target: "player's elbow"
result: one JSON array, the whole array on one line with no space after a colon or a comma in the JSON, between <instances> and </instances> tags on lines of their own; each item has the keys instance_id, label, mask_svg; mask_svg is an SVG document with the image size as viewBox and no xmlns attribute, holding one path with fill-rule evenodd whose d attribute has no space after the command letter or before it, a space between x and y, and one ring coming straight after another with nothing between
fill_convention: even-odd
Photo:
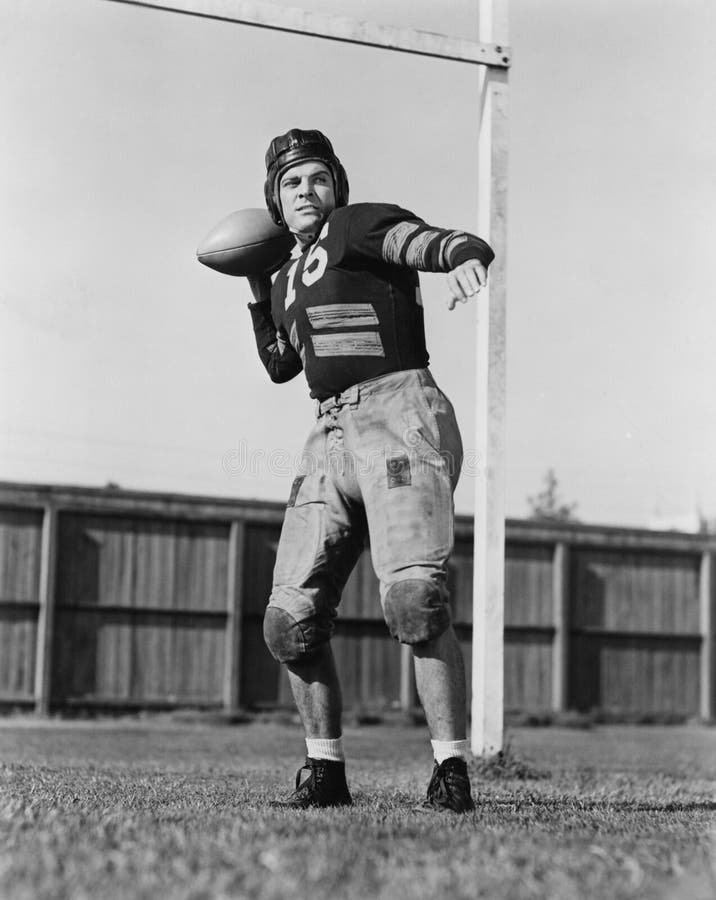
<instances>
[{"instance_id":1,"label":"player's elbow","mask_svg":"<svg viewBox=\"0 0 716 900\"><path fill-rule=\"evenodd\" d=\"M298 373L294 371L286 370L277 367L268 367L268 373L272 382L278 384L287 382L293 378Z\"/></svg>"}]
</instances>

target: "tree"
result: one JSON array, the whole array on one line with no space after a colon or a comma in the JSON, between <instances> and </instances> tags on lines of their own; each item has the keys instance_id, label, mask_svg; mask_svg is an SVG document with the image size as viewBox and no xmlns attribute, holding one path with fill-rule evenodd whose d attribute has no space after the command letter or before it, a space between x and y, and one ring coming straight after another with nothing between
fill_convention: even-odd
<instances>
[{"instance_id":1,"label":"tree","mask_svg":"<svg viewBox=\"0 0 716 900\"><path fill-rule=\"evenodd\" d=\"M554 471L551 467L545 475L544 488L535 496L528 497L528 501L531 511L530 518L534 520L543 520L563 522L578 522L575 512L577 507L577 503L564 503L558 495L558 481Z\"/></svg>"}]
</instances>

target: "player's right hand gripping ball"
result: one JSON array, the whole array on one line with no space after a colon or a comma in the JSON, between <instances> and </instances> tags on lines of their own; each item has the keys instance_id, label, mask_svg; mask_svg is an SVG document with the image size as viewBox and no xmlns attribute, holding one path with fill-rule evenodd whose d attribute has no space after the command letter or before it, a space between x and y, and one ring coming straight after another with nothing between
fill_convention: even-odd
<instances>
[{"instance_id":1,"label":"player's right hand gripping ball","mask_svg":"<svg viewBox=\"0 0 716 900\"><path fill-rule=\"evenodd\" d=\"M206 236L197 248L197 258L203 264L221 273L236 276L253 276L274 272L288 258L295 242L294 238L288 230L275 224L265 209L246 208L232 213L219 222Z\"/></svg>"}]
</instances>

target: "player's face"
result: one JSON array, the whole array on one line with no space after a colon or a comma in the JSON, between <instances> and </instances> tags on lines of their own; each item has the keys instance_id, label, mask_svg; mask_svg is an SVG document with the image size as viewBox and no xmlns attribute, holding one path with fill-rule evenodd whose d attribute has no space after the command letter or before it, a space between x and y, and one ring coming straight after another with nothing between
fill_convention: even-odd
<instances>
[{"instance_id":1,"label":"player's face","mask_svg":"<svg viewBox=\"0 0 716 900\"><path fill-rule=\"evenodd\" d=\"M308 161L292 167L282 174L279 186L279 197L284 220L288 228L294 233L307 235L314 234L321 226L329 214L335 207L335 193L332 175L326 164L315 161Z\"/></svg>"}]
</instances>

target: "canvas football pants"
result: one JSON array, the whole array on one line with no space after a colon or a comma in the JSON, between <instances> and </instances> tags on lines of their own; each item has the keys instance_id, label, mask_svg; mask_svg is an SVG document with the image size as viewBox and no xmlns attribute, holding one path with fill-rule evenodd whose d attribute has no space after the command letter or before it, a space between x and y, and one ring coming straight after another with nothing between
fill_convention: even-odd
<instances>
[{"instance_id":1,"label":"canvas football pants","mask_svg":"<svg viewBox=\"0 0 716 900\"><path fill-rule=\"evenodd\" d=\"M318 418L305 446L299 471L293 483L277 551L272 591L264 622L264 633L269 650L279 661L288 662L309 658L331 635L343 587L368 540L373 564L380 583L380 602L391 634L405 644L419 644L439 636L449 627L450 619L445 569L454 541L453 495L462 462L462 444L452 405L437 387L428 369L399 371L360 384L318 405Z\"/></svg>"}]
</instances>

